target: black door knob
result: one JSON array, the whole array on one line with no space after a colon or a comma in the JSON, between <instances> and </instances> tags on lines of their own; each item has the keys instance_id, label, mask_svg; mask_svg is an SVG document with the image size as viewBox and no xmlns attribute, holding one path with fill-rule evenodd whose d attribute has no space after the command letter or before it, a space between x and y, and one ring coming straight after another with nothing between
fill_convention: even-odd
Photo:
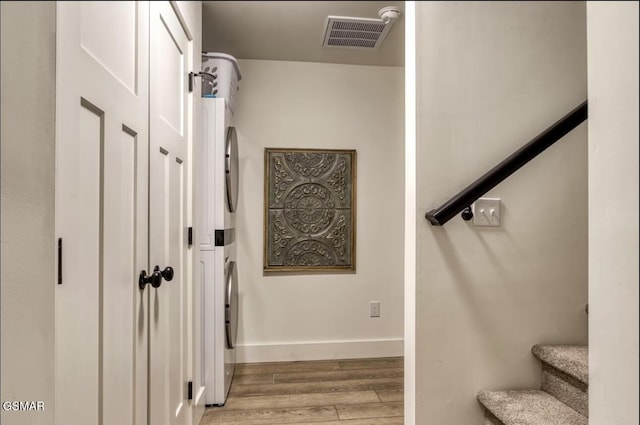
<instances>
[{"instance_id":1,"label":"black door knob","mask_svg":"<svg viewBox=\"0 0 640 425\"><path fill-rule=\"evenodd\" d=\"M162 276L166 281L170 281L172 280L174 275L174 271L172 267L170 266L166 266L165 269L160 272ZM159 268L160 267L156 266L156 269L159 270Z\"/></svg>"},{"instance_id":2,"label":"black door knob","mask_svg":"<svg viewBox=\"0 0 640 425\"><path fill-rule=\"evenodd\" d=\"M146 271L140 271L139 279L139 283L138 281L140 291L144 289L147 284L151 284L155 288L159 287L161 283L162 276L159 270L155 270L151 275L147 275Z\"/></svg>"},{"instance_id":3,"label":"black door knob","mask_svg":"<svg viewBox=\"0 0 640 425\"><path fill-rule=\"evenodd\" d=\"M139 284L139 289L143 290L147 284L151 284L152 288L157 288L161 286L162 280L171 281L174 275L174 271L171 266L167 266L164 270L160 270L159 266L156 265L152 274L148 276L144 270L140 272L138 285Z\"/></svg>"}]
</instances>

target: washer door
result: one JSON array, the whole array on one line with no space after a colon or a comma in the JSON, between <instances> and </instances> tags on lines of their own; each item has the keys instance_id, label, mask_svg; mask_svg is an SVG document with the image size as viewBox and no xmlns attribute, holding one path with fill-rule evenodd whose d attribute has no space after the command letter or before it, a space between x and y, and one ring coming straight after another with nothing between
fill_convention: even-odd
<instances>
[{"instance_id":1,"label":"washer door","mask_svg":"<svg viewBox=\"0 0 640 425\"><path fill-rule=\"evenodd\" d=\"M238 296L237 273L237 269L236 262L230 261L227 267L226 272L225 303L225 329L226 349L232 349L235 347L237 334L238 322Z\"/></svg>"},{"instance_id":2,"label":"washer door","mask_svg":"<svg viewBox=\"0 0 640 425\"><path fill-rule=\"evenodd\" d=\"M229 127L226 134L225 153L225 181L226 191L227 207L230 212L235 212L237 204L238 198L239 170L238 172L238 152L236 131L234 127Z\"/></svg>"}]
</instances>

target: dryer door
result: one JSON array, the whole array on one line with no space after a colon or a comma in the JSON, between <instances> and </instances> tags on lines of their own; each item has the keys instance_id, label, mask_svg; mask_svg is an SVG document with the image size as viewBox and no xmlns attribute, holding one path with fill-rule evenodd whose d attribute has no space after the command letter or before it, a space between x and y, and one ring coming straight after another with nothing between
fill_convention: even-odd
<instances>
[{"instance_id":1,"label":"dryer door","mask_svg":"<svg viewBox=\"0 0 640 425\"><path fill-rule=\"evenodd\" d=\"M226 348L231 349L235 348L238 325L238 295L237 272L236 262L230 261L227 267L226 272L225 303L225 330Z\"/></svg>"},{"instance_id":2,"label":"dryer door","mask_svg":"<svg viewBox=\"0 0 640 425\"><path fill-rule=\"evenodd\" d=\"M226 134L225 151L225 180L227 207L230 212L235 212L237 204L238 198L239 171L238 168L238 151L236 131L234 127L229 127Z\"/></svg>"}]
</instances>

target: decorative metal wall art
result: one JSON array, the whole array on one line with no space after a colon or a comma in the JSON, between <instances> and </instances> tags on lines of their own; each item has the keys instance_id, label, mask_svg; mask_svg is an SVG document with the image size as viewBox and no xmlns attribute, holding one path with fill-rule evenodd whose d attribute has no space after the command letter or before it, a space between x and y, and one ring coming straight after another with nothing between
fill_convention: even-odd
<instances>
[{"instance_id":1,"label":"decorative metal wall art","mask_svg":"<svg viewBox=\"0 0 640 425\"><path fill-rule=\"evenodd\" d=\"M264 271L323 271L336 270L355 271L355 211L356 177L356 150L288 149L265 148Z\"/></svg>"}]
</instances>

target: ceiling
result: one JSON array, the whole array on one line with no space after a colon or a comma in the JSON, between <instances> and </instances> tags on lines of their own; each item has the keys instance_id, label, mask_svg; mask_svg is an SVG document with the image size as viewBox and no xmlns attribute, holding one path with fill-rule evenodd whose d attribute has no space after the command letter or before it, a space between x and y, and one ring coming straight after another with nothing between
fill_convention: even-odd
<instances>
[{"instance_id":1,"label":"ceiling","mask_svg":"<svg viewBox=\"0 0 640 425\"><path fill-rule=\"evenodd\" d=\"M393 66L404 66L404 1L203 1L203 51L228 53L239 59L253 59ZM386 6L397 6L403 14L394 24L381 47L377 50L367 50L340 48L326 48L322 47L324 31L328 15L352 17L378 18L378 10Z\"/></svg>"}]
</instances>

